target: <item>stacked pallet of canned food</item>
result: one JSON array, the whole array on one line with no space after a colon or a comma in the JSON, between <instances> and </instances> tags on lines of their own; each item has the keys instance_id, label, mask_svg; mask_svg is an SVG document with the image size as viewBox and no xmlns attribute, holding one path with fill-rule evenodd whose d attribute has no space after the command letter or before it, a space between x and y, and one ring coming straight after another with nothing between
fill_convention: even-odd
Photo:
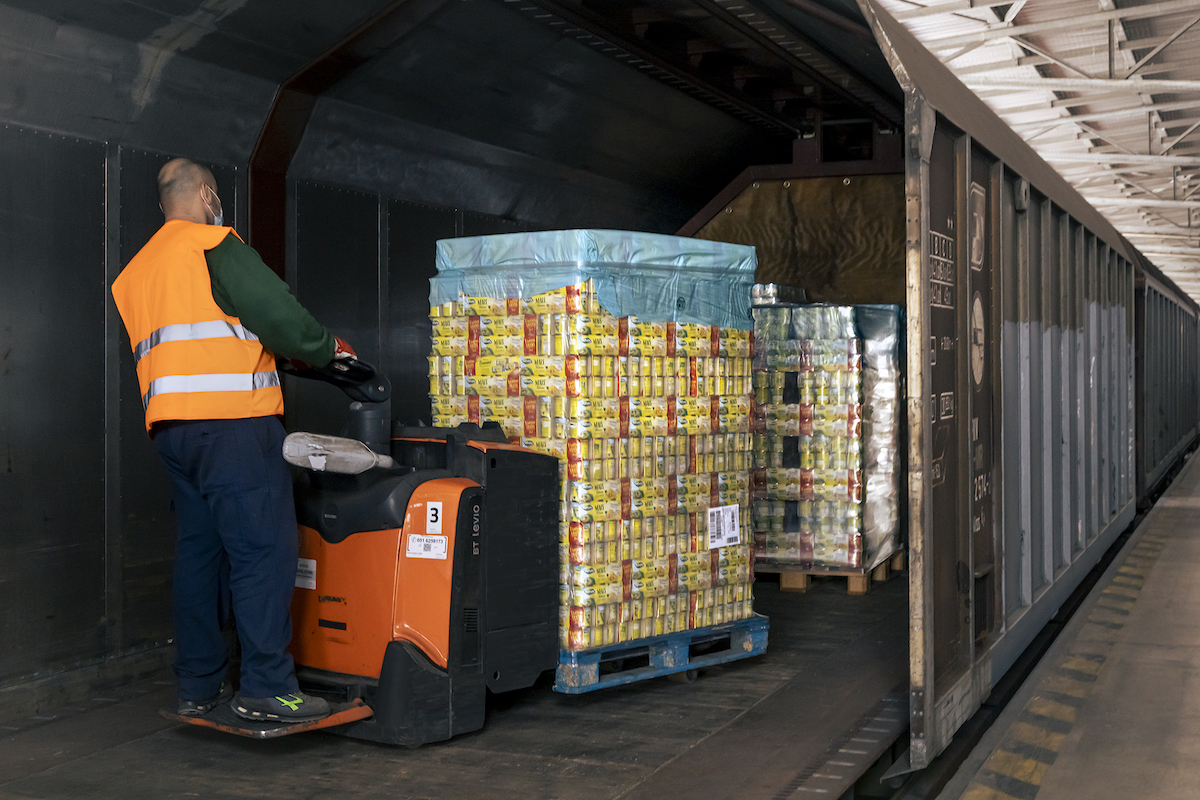
<instances>
[{"instance_id":1,"label":"stacked pallet of canned food","mask_svg":"<svg viewBox=\"0 0 1200 800\"><path fill-rule=\"evenodd\" d=\"M766 301L755 305L753 524L756 556L763 564L850 570L871 569L892 555L898 548L897 426L899 406L897 356L899 313L896 307L811 305L778 302L762 287Z\"/></svg>"},{"instance_id":2,"label":"stacked pallet of canned food","mask_svg":"<svg viewBox=\"0 0 1200 800\"><path fill-rule=\"evenodd\" d=\"M516 443L560 458L562 479L561 550L561 636L564 649L577 651L732 622L752 616L749 477L752 374L749 302L754 266L753 248L653 235L606 231L556 231L447 240L438 244L438 276L432 281L433 347L430 371L434 424L440 426L496 421Z\"/></svg>"}]
</instances>

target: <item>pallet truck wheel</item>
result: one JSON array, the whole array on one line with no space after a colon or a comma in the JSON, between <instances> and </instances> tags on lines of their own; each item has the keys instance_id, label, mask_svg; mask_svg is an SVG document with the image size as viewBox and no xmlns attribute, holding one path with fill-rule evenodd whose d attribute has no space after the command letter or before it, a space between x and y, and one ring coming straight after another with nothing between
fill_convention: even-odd
<instances>
[{"instance_id":1,"label":"pallet truck wheel","mask_svg":"<svg viewBox=\"0 0 1200 800\"><path fill-rule=\"evenodd\" d=\"M666 676L668 680L675 683L690 684L698 681L699 669L689 669L689 670L673 673Z\"/></svg>"}]
</instances>

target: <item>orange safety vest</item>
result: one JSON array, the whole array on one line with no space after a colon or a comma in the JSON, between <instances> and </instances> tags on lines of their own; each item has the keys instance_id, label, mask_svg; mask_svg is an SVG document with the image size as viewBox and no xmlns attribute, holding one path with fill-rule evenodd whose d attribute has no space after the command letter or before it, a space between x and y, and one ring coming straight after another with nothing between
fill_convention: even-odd
<instances>
[{"instance_id":1,"label":"orange safety vest","mask_svg":"<svg viewBox=\"0 0 1200 800\"><path fill-rule=\"evenodd\" d=\"M218 246L234 229L169 219L128 264L112 285L112 294L131 341L148 429L157 421L248 418L283 414L283 399L273 354L262 345L256 335L242 326L239 319L225 314L214 300L205 252Z\"/></svg>"}]
</instances>

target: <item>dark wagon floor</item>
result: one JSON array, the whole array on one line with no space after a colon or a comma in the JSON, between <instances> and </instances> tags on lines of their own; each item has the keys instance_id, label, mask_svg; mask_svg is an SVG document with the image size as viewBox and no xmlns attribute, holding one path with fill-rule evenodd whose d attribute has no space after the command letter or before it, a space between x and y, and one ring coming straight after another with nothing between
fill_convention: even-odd
<instances>
[{"instance_id":1,"label":"dark wagon floor","mask_svg":"<svg viewBox=\"0 0 1200 800\"><path fill-rule=\"evenodd\" d=\"M771 617L770 645L765 656L705 670L693 685L658 679L578 696L553 693L549 672L531 689L491 698L487 724L482 731L418 749L382 746L321 732L276 740L254 741L164 721L156 712L174 698L170 678L112 690L85 707L48 712L34 719L0 720L0 798L120 798L124 800L179 798L570 798L580 800L623 798L770 798L788 790L858 720L907 677L907 581L901 576L861 597L847 596L845 580L820 581L805 595L781 593L774 582L757 583L757 609Z\"/></svg>"}]
</instances>

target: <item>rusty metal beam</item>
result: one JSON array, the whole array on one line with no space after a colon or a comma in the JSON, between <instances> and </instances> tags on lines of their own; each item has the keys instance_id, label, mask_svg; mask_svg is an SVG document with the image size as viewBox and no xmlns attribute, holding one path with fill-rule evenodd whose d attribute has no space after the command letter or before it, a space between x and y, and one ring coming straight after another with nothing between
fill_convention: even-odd
<instances>
[{"instance_id":1,"label":"rusty metal beam","mask_svg":"<svg viewBox=\"0 0 1200 800\"><path fill-rule=\"evenodd\" d=\"M284 270L286 218L286 174L298 148L318 98L356 70L393 45L430 16L448 4L449 0L392 0L376 14L283 82L277 91L250 158L248 171L249 217L249 243L258 250L266 263L282 276Z\"/></svg>"}]
</instances>

